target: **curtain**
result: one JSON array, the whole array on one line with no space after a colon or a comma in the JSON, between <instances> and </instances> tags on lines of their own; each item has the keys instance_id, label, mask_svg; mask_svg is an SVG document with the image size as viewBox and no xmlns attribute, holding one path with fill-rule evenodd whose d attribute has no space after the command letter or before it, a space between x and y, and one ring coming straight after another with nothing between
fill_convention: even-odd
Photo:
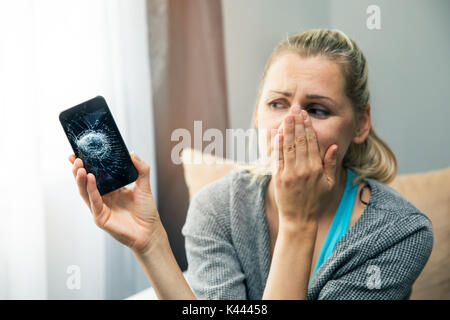
<instances>
[{"instance_id":1,"label":"curtain","mask_svg":"<svg viewBox=\"0 0 450 320\"><path fill-rule=\"evenodd\" d=\"M201 150L210 142L205 142L199 145L194 145L194 121L201 121L203 133L211 127L220 130L224 137L228 122L228 118L221 3L219 0L193 0L187 1L165 0L147 0L152 78L156 144L157 148L158 188L159 211L162 221L167 231L173 252L183 271L187 266L181 228L184 224L189 203L188 191L184 179L182 166L173 162L171 158L171 150L180 141L171 141L171 135L174 130L182 128L187 129L191 135L191 146Z\"/></svg>"},{"instance_id":2,"label":"curtain","mask_svg":"<svg viewBox=\"0 0 450 320\"><path fill-rule=\"evenodd\" d=\"M155 169L156 165L150 73L146 0L122 1L118 0L4 0L0 2L0 244L0 299L93 299L124 298L150 285L130 250L118 243L94 224L91 214L78 193L67 157L72 151L58 119L59 112L98 95L105 97L130 152L134 150ZM156 170L152 170L151 184L153 192L157 194ZM76 276L78 280L74 287L72 280Z\"/></svg>"}]
</instances>

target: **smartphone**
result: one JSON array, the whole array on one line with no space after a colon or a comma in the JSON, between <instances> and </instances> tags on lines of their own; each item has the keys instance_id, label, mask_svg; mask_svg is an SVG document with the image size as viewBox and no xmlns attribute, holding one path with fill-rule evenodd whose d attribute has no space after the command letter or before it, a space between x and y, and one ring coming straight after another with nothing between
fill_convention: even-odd
<instances>
[{"instance_id":1,"label":"smartphone","mask_svg":"<svg viewBox=\"0 0 450 320\"><path fill-rule=\"evenodd\" d=\"M97 187L101 195L103 195L136 181L138 173L132 161L128 151L108 106L105 100L102 96L98 96L66 110L60 112L59 119L61 124L77 158L82 159L86 171L95 175Z\"/></svg>"}]
</instances>

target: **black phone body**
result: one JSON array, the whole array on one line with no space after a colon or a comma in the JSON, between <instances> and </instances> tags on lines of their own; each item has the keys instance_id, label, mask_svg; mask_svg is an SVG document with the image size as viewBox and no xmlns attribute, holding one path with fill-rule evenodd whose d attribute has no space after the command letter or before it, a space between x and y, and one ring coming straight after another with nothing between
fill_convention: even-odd
<instances>
[{"instance_id":1,"label":"black phone body","mask_svg":"<svg viewBox=\"0 0 450 320\"><path fill-rule=\"evenodd\" d=\"M135 181L138 176L138 172L132 162L131 158L121 135L104 98L100 96L94 98L61 112L59 116L60 121L68 139L77 158L82 159L86 171L95 175L97 187L101 195L105 194L129 184Z\"/></svg>"}]
</instances>

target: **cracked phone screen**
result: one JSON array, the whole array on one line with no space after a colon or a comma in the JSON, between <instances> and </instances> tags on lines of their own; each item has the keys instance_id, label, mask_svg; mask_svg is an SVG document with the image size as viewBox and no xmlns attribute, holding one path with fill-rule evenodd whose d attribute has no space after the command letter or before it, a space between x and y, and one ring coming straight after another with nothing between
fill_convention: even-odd
<instances>
[{"instance_id":1,"label":"cracked phone screen","mask_svg":"<svg viewBox=\"0 0 450 320\"><path fill-rule=\"evenodd\" d=\"M133 165L127 149L105 101L102 97L97 97L93 99L67 110L61 113L60 120L76 156L81 159L87 172L95 175L99 191L102 195L135 181L137 177L137 171Z\"/></svg>"}]
</instances>

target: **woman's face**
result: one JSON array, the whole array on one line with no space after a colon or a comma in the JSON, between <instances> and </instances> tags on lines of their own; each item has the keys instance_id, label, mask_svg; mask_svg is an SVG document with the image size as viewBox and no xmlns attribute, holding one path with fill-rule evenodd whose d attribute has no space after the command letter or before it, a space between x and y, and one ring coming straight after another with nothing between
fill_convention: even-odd
<instances>
[{"instance_id":1,"label":"woman's face","mask_svg":"<svg viewBox=\"0 0 450 320\"><path fill-rule=\"evenodd\" d=\"M259 129L259 144L260 150L267 148L267 156L270 157L273 133L280 127L285 117L291 113L294 106L298 106L309 113L313 128L317 136L321 159L323 160L328 148L334 144L338 144L337 166L341 166L345 154L352 140L357 143L363 142L368 133L363 137L356 136L356 126L353 119L353 112L350 100L346 96L344 92L345 81L340 69L336 63L324 57L301 58L297 53L284 53L273 62L267 73L257 108L256 125ZM368 108L368 118L360 124L370 125L370 108Z\"/></svg>"}]
</instances>

